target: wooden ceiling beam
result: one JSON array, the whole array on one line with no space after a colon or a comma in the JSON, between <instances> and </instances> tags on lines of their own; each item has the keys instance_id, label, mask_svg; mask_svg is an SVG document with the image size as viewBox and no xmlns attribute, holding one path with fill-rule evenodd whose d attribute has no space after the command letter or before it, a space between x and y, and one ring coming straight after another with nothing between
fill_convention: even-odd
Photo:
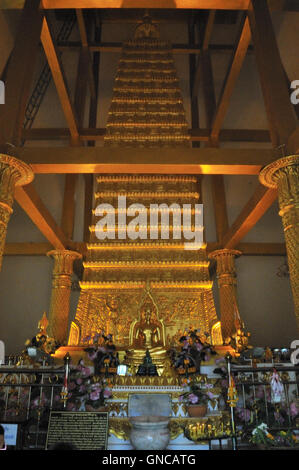
<instances>
[{"instance_id":1,"label":"wooden ceiling beam","mask_svg":"<svg viewBox=\"0 0 299 470\"><path fill-rule=\"evenodd\" d=\"M81 40L82 44L82 52L86 62L86 67L88 79L89 83L90 91L92 98L94 99L96 95L96 87L94 78L93 73L92 62L88 43L88 39L86 27L83 13L82 9L76 9L76 13L79 30Z\"/></svg>"},{"instance_id":2,"label":"wooden ceiling beam","mask_svg":"<svg viewBox=\"0 0 299 470\"><path fill-rule=\"evenodd\" d=\"M297 127L297 120L293 106L290 99L290 92L284 68L281 59L274 31L270 12L267 4L267 0L251 0L248 11L248 15L255 51L256 59L265 106L269 124L271 138L273 147L277 147L283 145L287 146L288 140ZM288 147L285 152L288 153Z\"/></svg>"},{"instance_id":3,"label":"wooden ceiling beam","mask_svg":"<svg viewBox=\"0 0 299 470\"><path fill-rule=\"evenodd\" d=\"M290 95L285 71L280 57L267 0L251 0L249 5L247 31L249 23L253 39L257 63L270 131L271 140L273 147L286 146L285 153L294 153L299 146L299 134L296 129L297 121L294 109L290 99ZM268 209L277 197L277 191L259 185L256 190L226 234L223 239L223 247L232 248L236 247L249 231L258 221Z\"/></svg>"},{"instance_id":4,"label":"wooden ceiling beam","mask_svg":"<svg viewBox=\"0 0 299 470\"><path fill-rule=\"evenodd\" d=\"M4 255L9 256L46 256L47 252L54 248L51 243L43 243L21 242L18 243L5 243Z\"/></svg>"},{"instance_id":5,"label":"wooden ceiling beam","mask_svg":"<svg viewBox=\"0 0 299 470\"><path fill-rule=\"evenodd\" d=\"M277 190L266 188L259 184L256 190L228 231L224 236L222 242L223 247L232 249L236 247L247 234L256 224L269 208L276 199L277 197Z\"/></svg>"},{"instance_id":6,"label":"wooden ceiling beam","mask_svg":"<svg viewBox=\"0 0 299 470\"><path fill-rule=\"evenodd\" d=\"M241 243L237 245L236 249L241 251L242 255L257 256L286 256L286 247L285 243L267 243Z\"/></svg>"},{"instance_id":7,"label":"wooden ceiling beam","mask_svg":"<svg viewBox=\"0 0 299 470\"><path fill-rule=\"evenodd\" d=\"M210 39L215 18L215 11L211 11L209 15L205 30L203 35L202 46L202 53L200 57L201 83L205 107L206 121L206 126L210 129L211 127L216 108L216 102L212 64L209 49L209 39ZM217 239L217 243L221 243L223 236L228 229L228 220L224 180L222 175L211 175L211 184L214 212ZM220 143L213 141L213 143L210 139L205 143L206 147L218 147Z\"/></svg>"},{"instance_id":8,"label":"wooden ceiling beam","mask_svg":"<svg viewBox=\"0 0 299 470\"><path fill-rule=\"evenodd\" d=\"M192 91L192 98L194 99L198 96L200 78L202 66L202 61L203 57L202 56L208 51L210 39L212 34L213 26L214 25L216 10L210 10L207 19L204 32L203 37L200 53L197 58L197 62L196 69L194 76L194 81Z\"/></svg>"},{"instance_id":9,"label":"wooden ceiling beam","mask_svg":"<svg viewBox=\"0 0 299 470\"><path fill-rule=\"evenodd\" d=\"M198 100L196 95L193 95L194 85L196 78L196 54L190 54L188 59L189 61L189 84L190 102L191 124L191 128L199 128L199 117ZM195 45L196 35L196 21L193 13L188 22L188 37L190 45ZM192 147L200 147L199 141L192 141Z\"/></svg>"},{"instance_id":10,"label":"wooden ceiling beam","mask_svg":"<svg viewBox=\"0 0 299 470\"><path fill-rule=\"evenodd\" d=\"M90 42L88 47L90 52L120 53L122 49L122 42L100 42L98 43ZM176 43L172 43L172 54L200 54L201 48L196 45ZM59 42L57 45L57 50L62 51L76 51L82 47L81 42L77 41L66 41L64 42ZM210 52L219 54L220 53L231 53L235 48L235 46L228 44L210 44L209 48ZM249 45L248 49L248 53L253 53L253 47Z\"/></svg>"},{"instance_id":11,"label":"wooden ceiling beam","mask_svg":"<svg viewBox=\"0 0 299 470\"><path fill-rule=\"evenodd\" d=\"M222 0L176 0L175 2L172 0L151 0L43 0L43 7L46 9L57 9L80 8L85 9L85 8L120 9L132 9L130 8L139 9L205 9L246 10L248 7L248 0L225 0L225 2Z\"/></svg>"},{"instance_id":12,"label":"wooden ceiling beam","mask_svg":"<svg viewBox=\"0 0 299 470\"><path fill-rule=\"evenodd\" d=\"M62 174L69 173L160 173L165 174L169 173L182 174L228 174L237 175L243 174L254 175L258 174L261 168L273 161L273 149L257 149L203 148L170 148L144 149L134 148L128 149L124 148L120 154L119 149L95 146L82 148L78 147L26 147L17 149L19 157L25 162L30 164L35 173L58 173Z\"/></svg>"},{"instance_id":13,"label":"wooden ceiling beam","mask_svg":"<svg viewBox=\"0 0 299 470\"><path fill-rule=\"evenodd\" d=\"M89 228L92 222L92 214L94 191L93 192L94 182L94 174L84 174L84 181L85 185L84 190L84 209L83 232L83 238L84 242L88 241L90 237L90 233ZM92 63L95 88L95 95L90 97L89 110L89 127L96 127L97 123L98 107L98 92L99 80L100 58L100 52L93 52L93 58ZM97 13L94 19L94 40L97 42L101 42L102 26L100 17ZM95 141L93 140L88 140L88 147L95 147Z\"/></svg>"},{"instance_id":14,"label":"wooden ceiling beam","mask_svg":"<svg viewBox=\"0 0 299 470\"><path fill-rule=\"evenodd\" d=\"M217 141L219 137L220 131L229 105L230 99L232 94L238 77L246 55L249 44L251 39L251 35L248 18L246 17L242 25L240 34L238 38L236 48L232 55L232 57L224 83L217 106L211 129L211 139Z\"/></svg>"},{"instance_id":15,"label":"wooden ceiling beam","mask_svg":"<svg viewBox=\"0 0 299 470\"><path fill-rule=\"evenodd\" d=\"M23 11L21 15L20 21L15 40L15 44L5 70L5 103L0 105L0 145L4 154L6 151L6 145L11 144L17 146L21 144L21 137L27 101L28 101L35 63L38 52L39 41L42 24L42 12L39 8L40 4L40 0L27 0Z\"/></svg>"},{"instance_id":16,"label":"wooden ceiling beam","mask_svg":"<svg viewBox=\"0 0 299 470\"><path fill-rule=\"evenodd\" d=\"M62 213L60 227L61 225L61 229L68 239L72 239L74 230L75 220L75 210L76 206L75 195L76 187L78 176L78 174L65 174L65 182L63 204Z\"/></svg>"},{"instance_id":17,"label":"wooden ceiling beam","mask_svg":"<svg viewBox=\"0 0 299 470\"><path fill-rule=\"evenodd\" d=\"M243 256L286 256L286 247L284 243L265 243L240 243L236 248L241 251ZM22 242L20 243L6 243L4 251L4 255L9 256L46 256L47 252L52 249L52 245L49 243L42 243ZM82 253L82 254L86 252L86 244L79 242L70 242L69 248ZM207 242L207 251L208 253L221 248L219 244L212 242Z\"/></svg>"},{"instance_id":18,"label":"wooden ceiling beam","mask_svg":"<svg viewBox=\"0 0 299 470\"><path fill-rule=\"evenodd\" d=\"M58 54L56 48L52 34L50 30L48 22L46 18L44 18L42 27L41 38L42 43L52 74L60 100L66 120L70 130L71 137L74 139L78 139L79 134L76 116L70 97L61 62Z\"/></svg>"},{"instance_id":19,"label":"wooden ceiling beam","mask_svg":"<svg viewBox=\"0 0 299 470\"><path fill-rule=\"evenodd\" d=\"M81 10L76 10L82 44L82 47L80 51L78 63L75 91L74 107L78 124L81 127L84 121L85 109L87 95L88 81L88 75L85 71L89 69L90 61L89 51L86 49L88 44L87 39L87 35L85 27L83 15ZM75 225L75 217L76 201L75 197L78 174L65 174L65 183L63 205L61 220L61 227L67 238L72 239ZM85 142L78 137L77 139L71 138L70 141L71 146L83 147ZM95 90L93 79L89 73L89 81L91 92L91 98Z\"/></svg>"},{"instance_id":20,"label":"wooden ceiling beam","mask_svg":"<svg viewBox=\"0 0 299 470\"><path fill-rule=\"evenodd\" d=\"M201 86L203 94L205 108L206 122L206 126L210 129L211 127L216 108L216 102L212 64L209 49L209 41L211 37L216 12L212 9L209 13L205 29L202 34L202 48L200 57L198 59L198 69L200 72L197 79L201 78ZM211 175L211 183L214 211L217 238L217 242L221 243L223 236L228 229L228 221L226 199L223 175ZM211 143L210 136L205 143L205 147L219 147L218 142L212 141ZM196 83L197 91L200 83ZM195 94L195 89L192 90Z\"/></svg>"},{"instance_id":21,"label":"wooden ceiling beam","mask_svg":"<svg viewBox=\"0 0 299 470\"><path fill-rule=\"evenodd\" d=\"M47 209L37 193L32 183L23 187L16 187L15 192L15 199L40 231L55 249L66 249L69 242L67 238L55 221L54 219Z\"/></svg>"},{"instance_id":22,"label":"wooden ceiling beam","mask_svg":"<svg viewBox=\"0 0 299 470\"><path fill-rule=\"evenodd\" d=\"M219 137L219 141L224 142L270 142L270 134L268 130L252 129L221 129ZM23 129L23 137L26 141L35 140L35 141L42 140L70 140L70 132L68 128L32 128L30 129ZM87 128L83 129L79 129L79 139L82 141L95 141L104 139L105 132L104 128ZM210 133L210 129L203 128L201 129L189 129L189 132L191 141L209 141Z\"/></svg>"},{"instance_id":23,"label":"wooden ceiling beam","mask_svg":"<svg viewBox=\"0 0 299 470\"><path fill-rule=\"evenodd\" d=\"M175 4L172 0L165 0L158 2L155 0L94 0L43 0L43 6L47 9L57 9L61 8L65 9L84 8L95 8L120 9L143 8L180 10L181 9L217 9L240 10L248 8L248 0L242 0L176 0ZM268 0L269 7L274 10L282 11L298 11L298 6L296 0ZM24 0L0 0L0 9L22 9L24 5Z\"/></svg>"}]
</instances>

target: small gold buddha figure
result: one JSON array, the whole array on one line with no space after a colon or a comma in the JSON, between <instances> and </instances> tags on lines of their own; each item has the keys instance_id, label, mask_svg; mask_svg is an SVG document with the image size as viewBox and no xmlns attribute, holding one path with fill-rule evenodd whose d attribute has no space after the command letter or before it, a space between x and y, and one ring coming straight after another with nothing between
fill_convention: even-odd
<instances>
[{"instance_id":1,"label":"small gold buddha figure","mask_svg":"<svg viewBox=\"0 0 299 470\"><path fill-rule=\"evenodd\" d=\"M152 314L151 305L146 305L143 316L142 320L136 323L133 331L133 335L134 345L141 348L146 349L151 349L158 346L162 346L161 329L161 323L153 319Z\"/></svg>"},{"instance_id":2,"label":"small gold buddha figure","mask_svg":"<svg viewBox=\"0 0 299 470\"><path fill-rule=\"evenodd\" d=\"M165 329L162 321L158 319L157 308L153 302L152 298L149 298L143 305L140 312L140 319L133 322L130 329L130 341L129 348L126 353L126 362L130 365L137 365L141 364L147 350L149 350L150 355L159 372L163 369L165 361L167 357L167 352L165 346Z\"/></svg>"}]
</instances>

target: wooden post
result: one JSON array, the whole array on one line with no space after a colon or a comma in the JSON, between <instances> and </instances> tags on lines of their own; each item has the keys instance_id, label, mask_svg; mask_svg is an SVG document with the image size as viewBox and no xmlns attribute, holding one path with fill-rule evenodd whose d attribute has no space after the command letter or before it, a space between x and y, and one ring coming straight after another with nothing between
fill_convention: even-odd
<instances>
[{"instance_id":1,"label":"wooden post","mask_svg":"<svg viewBox=\"0 0 299 470\"><path fill-rule=\"evenodd\" d=\"M294 109L290 99L290 93L284 69L277 44L270 13L266 0L251 0L249 5L248 16L253 40L256 59L269 124L272 143L274 148L281 145L287 145L289 137L296 128L297 123Z\"/></svg>"},{"instance_id":2,"label":"wooden post","mask_svg":"<svg viewBox=\"0 0 299 470\"><path fill-rule=\"evenodd\" d=\"M18 29L16 36L14 48L7 66L5 82L5 104L0 104L0 151L6 154L14 154L12 146L20 145L24 120L26 106L30 91L30 87L34 71L35 61L37 56L43 16L40 6L40 0L27 0L24 5Z\"/></svg>"}]
</instances>

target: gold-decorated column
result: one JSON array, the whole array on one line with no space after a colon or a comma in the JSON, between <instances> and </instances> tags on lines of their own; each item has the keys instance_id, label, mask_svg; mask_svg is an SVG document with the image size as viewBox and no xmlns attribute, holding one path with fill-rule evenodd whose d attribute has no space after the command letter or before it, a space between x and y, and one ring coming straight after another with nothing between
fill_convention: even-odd
<instances>
[{"instance_id":1,"label":"gold-decorated column","mask_svg":"<svg viewBox=\"0 0 299 470\"><path fill-rule=\"evenodd\" d=\"M217 274L219 293L222 335L224 342L233 335L240 326L240 318L237 301L236 290L236 278L235 263L234 261L235 257L240 256L242 252L232 249L220 249L209 254L209 258L215 259L217 263Z\"/></svg>"},{"instance_id":2,"label":"gold-decorated column","mask_svg":"<svg viewBox=\"0 0 299 470\"><path fill-rule=\"evenodd\" d=\"M293 295L297 325L299 330L299 155L291 155L275 161L261 170L259 177L261 183L270 188L278 188L279 215L281 216L284 230L291 285Z\"/></svg>"},{"instance_id":3,"label":"gold-decorated column","mask_svg":"<svg viewBox=\"0 0 299 470\"><path fill-rule=\"evenodd\" d=\"M67 338L69 314L69 310L71 287L71 276L73 272L73 264L76 259L80 259L82 256L80 253L68 250L52 250L46 254L54 259L54 265L52 277L52 289L49 316L49 335L61 344L66 343Z\"/></svg>"},{"instance_id":4,"label":"gold-decorated column","mask_svg":"<svg viewBox=\"0 0 299 470\"><path fill-rule=\"evenodd\" d=\"M0 271L1 269L8 223L13 210L12 208L14 200L14 195L15 187L25 185L31 182L34 178L34 174L31 168L26 164L17 158L4 154L0 154Z\"/></svg>"}]
</instances>

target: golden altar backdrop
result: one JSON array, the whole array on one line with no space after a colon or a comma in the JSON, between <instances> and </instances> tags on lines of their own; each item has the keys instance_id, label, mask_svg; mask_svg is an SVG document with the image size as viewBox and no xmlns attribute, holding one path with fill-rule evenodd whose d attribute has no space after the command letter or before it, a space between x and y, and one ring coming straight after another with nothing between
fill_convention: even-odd
<instances>
[{"instance_id":1,"label":"golden altar backdrop","mask_svg":"<svg viewBox=\"0 0 299 470\"><path fill-rule=\"evenodd\" d=\"M90 240L84 265L84 278L80 284L81 291L75 319L71 326L69 345L81 345L84 339L101 331L112 334L114 342L119 349L126 349L130 343L130 328L132 323L139 320L145 296L149 296L156 307L156 314L165 327L165 347L170 346L181 331L192 326L206 333L213 344L222 344L221 327L216 315L209 271L209 264L204 245L198 250L184 250L184 240L172 239L175 228L175 216L170 223L170 240L160 239L163 227L160 221L157 225L158 239L133 240L127 236L121 239L118 235L124 227L117 226L114 239L99 240L96 236L96 224L99 219L94 209ZM171 46L168 42L160 40L156 28L147 17L136 30L135 38L124 43L119 64L108 118L105 145L118 148L139 146L148 148L171 146L181 146L183 160L185 147L190 145L182 97L177 78ZM127 207L133 203L143 204L149 213L150 204L191 204L192 208L200 199L198 179L194 176L174 175L147 175L98 175L94 201L94 208L99 204L106 203L118 208L118 196L125 196ZM116 215L120 216L121 208L116 210ZM149 235L149 226L145 230Z\"/></svg>"}]
</instances>

